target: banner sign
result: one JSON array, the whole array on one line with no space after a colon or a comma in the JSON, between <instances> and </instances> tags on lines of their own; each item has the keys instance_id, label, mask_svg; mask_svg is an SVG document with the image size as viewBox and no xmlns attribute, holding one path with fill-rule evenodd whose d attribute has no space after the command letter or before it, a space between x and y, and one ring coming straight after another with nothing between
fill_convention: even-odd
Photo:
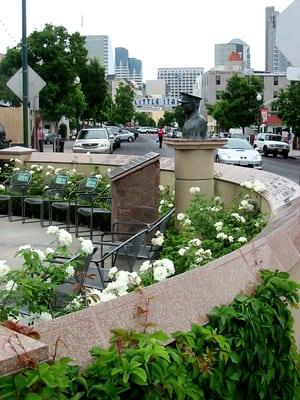
<instances>
[{"instance_id":1,"label":"banner sign","mask_svg":"<svg viewBox=\"0 0 300 400\"><path fill-rule=\"evenodd\" d=\"M264 107L261 107L260 111L261 113L261 123L266 125L268 121L268 108Z\"/></svg>"},{"instance_id":2,"label":"banner sign","mask_svg":"<svg viewBox=\"0 0 300 400\"><path fill-rule=\"evenodd\" d=\"M178 98L172 97L162 97L160 98L136 98L134 101L134 105L137 107L149 106L156 107L174 107L180 104Z\"/></svg>"}]
</instances>

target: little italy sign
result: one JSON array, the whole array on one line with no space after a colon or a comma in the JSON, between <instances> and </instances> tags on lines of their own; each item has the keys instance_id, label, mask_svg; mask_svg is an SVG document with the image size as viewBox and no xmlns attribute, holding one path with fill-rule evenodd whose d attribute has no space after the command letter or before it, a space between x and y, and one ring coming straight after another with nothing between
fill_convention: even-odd
<instances>
[{"instance_id":1,"label":"little italy sign","mask_svg":"<svg viewBox=\"0 0 300 400\"><path fill-rule=\"evenodd\" d=\"M179 105L179 99L175 97L163 97L159 98L136 98L134 101L134 105L137 107L149 106L152 107L174 107L178 105Z\"/></svg>"}]
</instances>

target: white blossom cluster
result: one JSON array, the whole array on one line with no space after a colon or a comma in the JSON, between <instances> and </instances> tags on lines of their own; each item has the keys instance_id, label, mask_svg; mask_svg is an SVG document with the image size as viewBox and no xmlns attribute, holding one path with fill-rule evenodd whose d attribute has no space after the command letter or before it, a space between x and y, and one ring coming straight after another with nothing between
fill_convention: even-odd
<instances>
[{"instance_id":1,"label":"white blossom cluster","mask_svg":"<svg viewBox=\"0 0 300 400\"><path fill-rule=\"evenodd\" d=\"M258 180L254 180L253 182L251 181L245 181L240 183L241 188L242 187L245 187L250 190L252 190L258 193L261 193L265 191L265 185L261 182Z\"/></svg>"},{"instance_id":2,"label":"white blossom cluster","mask_svg":"<svg viewBox=\"0 0 300 400\"><path fill-rule=\"evenodd\" d=\"M5 191L5 185L1 184L0 185L0 189L1 193L3 191Z\"/></svg>"},{"instance_id":3,"label":"white blossom cluster","mask_svg":"<svg viewBox=\"0 0 300 400\"><path fill-rule=\"evenodd\" d=\"M151 239L151 243L154 247L155 246L161 247L163 245L164 241L164 234L162 233L158 230L155 234L153 238Z\"/></svg>"},{"instance_id":4,"label":"white blossom cluster","mask_svg":"<svg viewBox=\"0 0 300 400\"><path fill-rule=\"evenodd\" d=\"M16 317L10 319L17 321L23 325L31 325L36 322L39 322L51 320L52 318L51 314L47 312L42 312L40 313L31 313L28 315L20 314Z\"/></svg>"},{"instance_id":5,"label":"white blossom cluster","mask_svg":"<svg viewBox=\"0 0 300 400\"><path fill-rule=\"evenodd\" d=\"M191 187L189 190L190 194L194 194L193 195L200 193L200 187L196 186L195 187Z\"/></svg>"},{"instance_id":6,"label":"white blossom cluster","mask_svg":"<svg viewBox=\"0 0 300 400\"><path fill-rule=\"evenodd\" d=\"M11 270L9 266L6 265L7 261L5 260L0 260L0 282L4 277L5 279L5 277L10 271Z\"/></svg>"},{"instance_id":7,"label":"white blossom cluster","mask_svg":"<svg viewBox=\"0 0 300 400\"><path fill-rule=\"evenodd\" d=\"M246 219L244 217L237 213L232 213L231 216L232 217L237 220L237 221L242 223L243 225L246 221Z\"/></svg>"},{"instance_id":8,"label":"white blossom cluster","mask_svg":"<svg viewBox=\"0 0 300 400\"><path fill-rule=\"evenodd\" d=\"M246 199L241 200L240 204L239 205L239 210L242 210L250 212L254 210L254 204L252 204L249 200L245 198Z\"/></svg>"},{"instance_id":9,"label":"white blossom cluster","mask_svg":"<svg viewBox=\"0 0 300 400\"><path fill-rule=\"evenodd\" d=\"M178 250L179 257L180 256L191 256L194 258L193 261L194 262L193 267L195 267L201 265L202 261L212 257L212 253L210 249L206 249L206 250L201 247L202 243L200 239L198 238L193 238L188 242L188 246L183 247Z\"/></svg>"},{"instance_id":10,"label":"white blossom cluster","mask_svg":"<svg viewBox=\"0 0 300 400\"><path fill-rule=\"evenodd\" d=\"M191 221L186 214L182 213L178 213L177 216L177 220L182 223L183 226L189 226L191 225Z\"/></svg>"},{"instance_id":11,"label":"white blossom cluster","mask_svg":"<svg viewBox=\"0 0 300 400\"><path fill-rule=\"evenodd\" d=\"M175 274L175 269L174 265L172 261L168 259L160 259L162 260L157 260L153 262L151 262L148 260L143 263L140 268L140 273L147 273L151 272L153 276L154 281L160 282L171 276Z\"/></svg>"}]
</instances>

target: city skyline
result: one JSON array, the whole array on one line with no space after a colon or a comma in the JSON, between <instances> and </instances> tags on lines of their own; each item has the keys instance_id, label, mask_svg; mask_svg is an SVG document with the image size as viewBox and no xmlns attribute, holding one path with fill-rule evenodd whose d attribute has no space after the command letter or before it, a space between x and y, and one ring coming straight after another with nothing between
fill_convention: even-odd
<instances>
[{"instance_id":1,"label":"city skyline","mask_svg":"<svg viewBox=\"0 0 300 400\"><path fill-rule=\"evenodd\" d=\"M162 2L155 0L151 1L151 7L136 0L129 0L125 3L118 0L103 1L89 0L72 2L68 0L62 1L54 0L44 3L42 8L37 0L27 0L27 32L28 36L34 29L42 30L47 22L56 25L62 25L71 33L77 31L84 35L108 35L111 41L113 50L117 47L124 47L143 63L143 75L144 81L157 78L157 68L175 67L203 67L205 71L214 67L214 47L216 43L227 43L234 38L239 38L247 43L251 50L251 67L260 70L264 70L265 62L265 7L274 6L276 11L281 12L291 4L293 0L254 0L250 3L242 0L230 0L223 2L215 0L202 4L196 0L188 0L184 3L174 0L166 0ZM5 52L7 47L13 47L21 39L22 25L21 27L22 4L21 0L10 0L1 11L0 22L0 52Z\"/></svg>"}]
</instances>

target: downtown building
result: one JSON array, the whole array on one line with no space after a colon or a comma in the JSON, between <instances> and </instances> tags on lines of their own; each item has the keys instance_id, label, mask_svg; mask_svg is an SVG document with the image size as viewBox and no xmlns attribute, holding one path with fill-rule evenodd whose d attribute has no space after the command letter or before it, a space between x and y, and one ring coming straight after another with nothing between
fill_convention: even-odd
<instances>
[{"instance_id":1,"label":"downtown building","mask_svg":"<svg viewBox=\"0 0 300 400\"><path fill-rule=\"evenodd\" d=\"M128 50L122 47L116 47L115 50L115 75L116 79L122 79L134 82L141 89L143 84L143 79L142 62L140 59L129 57Z\"/></svg>"},{"instance_id":2,"label":"downtown building","mask_svg":"<svg viewBox=\"0 0 300 400\"><path fill-rule=\"evenodd\" d=\"M158 68L157 77L158 80L165 80L166 92L167 96L175 98L179 98L181 92L192 94L194 93L194 88L197 83L198 79L202 76L204 69L200 67L188 67L184 68Z\"/></svg>"},{"instance_id":3,"label":"downtown building","mask_svg":"<svg viewBox=\"0 0 300 400\"><path fill-rule=\"evenodd\" d=\"M229 56L233 53L236 53L243 62L243 68L249 70L251 69L251 64L250 49L249 45L244 42L240 39L232 39L229 43L223 44L215 44L215 60L214 64L215 68L220 69L227 69Z\"/></svg>"},{"instance_id":4,"label":"downtown building","mask_svg":"<svg viewBox=\"0 0 300 400\"><path fill-rule=\"evenodd\" d=\"M113 55L111 43L110 38L106 35L85 35L85 46L88 52L88 59L94 59L98 60L101 65L104 66L106 76L114 73L114 68Z\"/></svg>"},{"instance_id":5,"label":"downtown building","mask_svg":"<svg viewBox=\"0 0 300 400\"><path fill-rule=\"evenodd\" d=\"M282 53L281 53L276 45L276 20L279 13L274 7L266 7L265 12L265 70L272 73L277 73L279 74L286 73L287 69L291 64L289 62Z\"/></svg>"}]
</instances>

